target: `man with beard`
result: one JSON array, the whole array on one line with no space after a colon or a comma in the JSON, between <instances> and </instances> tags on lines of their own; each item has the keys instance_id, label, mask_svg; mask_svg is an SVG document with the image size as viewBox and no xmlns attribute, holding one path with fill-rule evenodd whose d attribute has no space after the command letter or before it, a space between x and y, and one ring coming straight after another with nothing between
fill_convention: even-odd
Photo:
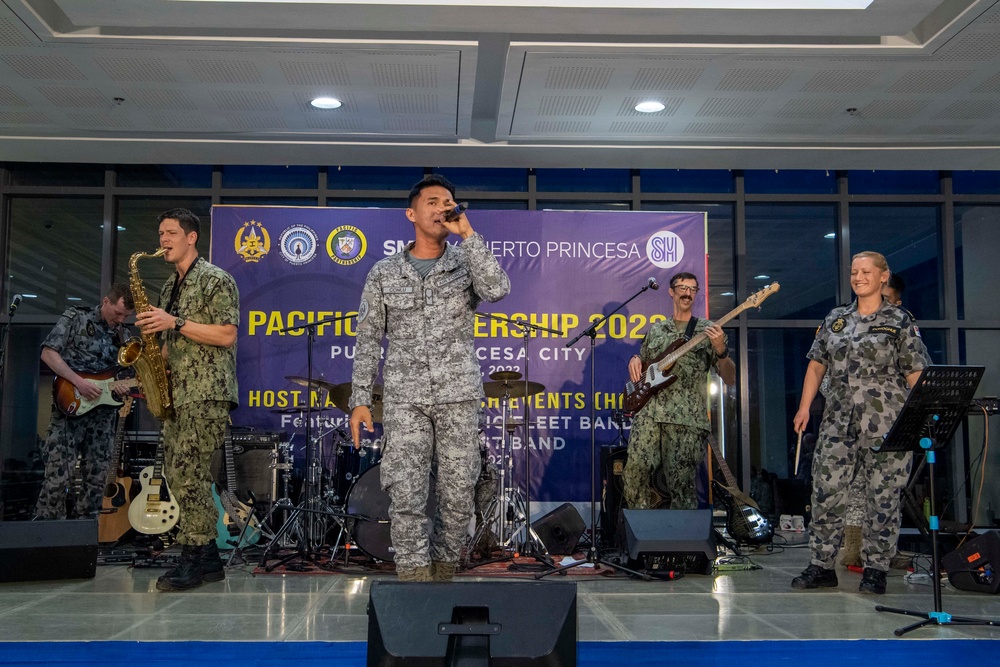
<instances>
[{"instance_id":1,"label":"man with beard","mask_svg":"<svg viewBox=\"0 0 1000 667\"><path fill-rule=\"evenodd\" d=\"M628 460L623 474L625 502L630 509L650 508L652 476L659 467L663 467L672 509L697 509L697 498L695 488L697 466L706 458L706 443L710 430L707 399L707 372L713 368L728 386L736 381L735 365L729 355L726 337L721 328L710 321L695 318L692 313L695 297L699 289L697 278L691 273L678 273L670 279L669 294L673 301L673 318L653 324L644 339L639 353L630 359L628 369L631 381L638 382L647 366L677 340L692 338L703 331L708 338L676 361L671 371L677 378L676 382L654 395L635 417L628 449Z\"/></svg>"}]
</instances>

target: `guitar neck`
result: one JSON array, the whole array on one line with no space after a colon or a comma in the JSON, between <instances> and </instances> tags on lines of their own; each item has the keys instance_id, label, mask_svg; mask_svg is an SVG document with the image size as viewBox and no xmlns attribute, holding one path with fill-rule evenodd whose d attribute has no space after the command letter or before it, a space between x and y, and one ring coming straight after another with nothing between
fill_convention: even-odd
<instances>
[{"instance_id":1,"label":"guitar neck","mask_svg":"<svg viewBox=\"0 0 1000 667\"><path fill-rule=\"evenodd\" d=\"M162 431L161 433L157 447L154 461L153 472L150 482L157 485L161 483L163 478L164 454L164 449Z\"/></svg>"},{"instance_id":2,"label":"guitar neck","mask_svg":"<svg viewBox=\"0 0 1000 667\"><path fill-rule=\"evenodd\" d=\"M665 371L672 367L676 362L680 358L692 350L708 337L704 332L700 332L672 353L667 355L658 365L660 371ZM715 322L716 326L723 326L748 308L747 304L742 304L731 311Z\"/></svg>"},{"instance_id":3,"label":"guitar neck","mask_svg":"<svg viewBox=\"0 0 1000 667\"><path fill-rule=\"evenodd\" d=\"M224 442L224 449L227 485L227 491L234 495L236 488L236 479L235 468L232 445L232 436L231 431L227 430Z\"/></svg>"},{"instance_id":4,"label":"guitar neck","mask_svg":"<svg viewBox=\"0 0 1000 667\"><path fill-rule=\"evenodd\" d=\"M124 433L124 428L126 419L131 410L133 400L132 397L126 397L125 402L118 414L118 419L113 447L110 459L110 463L108 473L106 479L106 484L110 486L116 482L117 474L121 467L121 458L123 449Z\"/></svg>"},{"instance_id":5,"label":"guitar neck","mask_svg":"<svg viewBox=\"0 0 1000 667\"><path fill-rule=\"evenodd\" d=\"M720 470L725 480L727 487L739 489L735 477L729 468L727 463L722 454L718 449L718 446L714 439L710 437L710 447L718 464Z\"/></svg>"}]
</instances>

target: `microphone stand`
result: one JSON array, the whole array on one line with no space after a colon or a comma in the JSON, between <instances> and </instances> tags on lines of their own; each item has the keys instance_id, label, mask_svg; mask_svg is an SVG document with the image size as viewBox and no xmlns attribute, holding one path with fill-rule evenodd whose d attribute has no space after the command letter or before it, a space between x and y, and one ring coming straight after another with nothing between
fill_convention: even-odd
<instances>
[{"instance_id":1,"label":"microphone stand","mask_svg":"<svg viewBox=\"0 0 1000 667\"><path fill-rule=\"evenodd\" d=\"M494 314L477 312L476 315L503 322L513 325L521 331L524 350L525 368L523 383L525 446L524 466L525 488L525 498L524 511L525 515L524 538L522 554L534 558L549 567L555 567L548 557L547 550L532 527L530 504L530 432L529 389L529 341L532 331L544 331L561 337L565 332L535 324L523 319L514 319Z\"/></svg>"},{"instance_id":2,"label":"microphone stand","mask_svg":"<svg viewBox=\"0 0 1000 667\"><path fill-rule=\"evenodd\" d=\"M305 513L305 534L300 534L296 552L281 558L279 562L266 567L267 572L299 556L312 560L321 546L326 530L319 530L320 515L333 516L338 522L348 515L317 507L321 496L321 454L318 439L314 442L312 436L312 424L313 406L312 393L314 385L319 386L313 379L313 346L316 336L316 326L349 319L357 316L356 312L352 314L334 316L320 320L278 330L278 334L303 330L307 330L307 392L305 432L306 448L306 470L305 489L303 497L298 506L294 507L284 523L275 534L260 558L260 566L265 566L272 546L277 545L281 536L288 532L303 513Z\"/></svg>"},{"instance_id":3,"label":"microphone stand","mask_svg":"<svg viewBox=\"0 0 1000 667\"><path fill-rule=\"evenodd\" d=\"M655 284L651 281L612 311L594 322L587 328L566 344L565 347L571 347L586 335L590 340L590 377L591 381L590 394L591 409L590 420L591 464L589 472L591 479L591 505L590 546L585 558L547 572L534 574L535 579L562 572L571 568L586 564L598 566L603 564L615 570L619 570L647 581L651 581L653 577L611 562L601 558L597 548L598 542L596 533L597 519L597 487L595 477L596 459L596 386L595 382L597 365L595 341L598 328L604 324L609 318Z\"/></svg>"}]
</instances>

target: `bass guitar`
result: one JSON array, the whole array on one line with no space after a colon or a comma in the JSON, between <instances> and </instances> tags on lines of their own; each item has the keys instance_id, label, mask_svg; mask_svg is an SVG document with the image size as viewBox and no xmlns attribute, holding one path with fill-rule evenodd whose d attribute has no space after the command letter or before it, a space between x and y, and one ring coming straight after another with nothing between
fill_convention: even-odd
<instances>
[{"instance_id":1,"label":"bass guitar","mask_svg":"<svg viewBox=\"0 0 1000 667\"><path fill-rule=\"evenodd\" d=\"M716 443L710 438L710 449L727 484L722 484L716 479L712 480L713 491L726 507L727 515L727 531L738 544L757 545L768 543L772 540L774 532L772 524L760 511L756 502L740 490L732 473L725 460L718 451Z\"/></svg>"},{"instance_id":2,"label":"bass guitar","mask_svg":"<svg viewBox=\"0 0 1000 667\"><path fill-rule=\"evenodd\" d=\"M118 367L92 374L83 372L77 374L102 388L102 394L96 399L88 399L80 395L76 387L68 380L58 375L53 382L53 400L58 410L63 414L69 417L80 416L101 405L108 405L118 407L122 406L122 402L113 396L115 392L121 393L125 390L138 385L138 380L134 378L122 380L116 380L114 376Z\"/></svg>"},{"instance_id":3,"label":"bass guitar","mask_svg":"<svg viewBox=\"0 0 1000 667\"><path fill-rule=\"evenodd\" d=\"M161 439L156 451L154 465L145 467L140 474L141 489L136 499L132 502L128 512L130 523L138 532L145 534L159 534L167 532L177 525L179 518L179 507L175 498L170 492L166 481L163 476L163 444Z\"/></svg>"},{"instance_id":4,"label":"bass guitar","mask_svg":"<svg viewBox=\"0 0 1000 667\"><path fill-rule=\"evenodd\" d=\"M116 543L131 527L128 512L130 505L136 494L137 489L133 489L133 481L130 476L121 473L125 421L133 406L133 397L127 395L118 414L118 420L102 504L99 514L98 529L98 538L100 543Z\"/></svg>"},{"instance_id":5,"label":"bass guitar","mask_svg":"<svg viewBox=\"0 0 1000 667\"><path fill-rule=\"evenodd\" d=\"M629 381L626 385L623 396L623 409L629 412L637 412L657 393L674 383L677 378L670 372L677 360L692 350L708 337L702 332L685 341L681 339L676 340L644 368L642 376L638 382ZM722 326L749 308L759 307L762 302L780 289L779 283L772 283L752 295L740 305L715 322L717 326Z\"/></svg>"},{"instance_id":6,"label":"bass guitar","mask_svg":"<svg viewBox=\"0 0 1000 667\"><path fill-rule=\"evenodd\" d=\"M227 431L224 443L224 457L227 482L225 490L216 483L212 484L212 492L218 513L216 546L224 550L256 544L260 538L260 528L258 519L247 505L241 502L235 493L236 485L235 467L232 448L232 435ZM248 521L250 525L243 531Z\"/></svg>"}]
</instances>

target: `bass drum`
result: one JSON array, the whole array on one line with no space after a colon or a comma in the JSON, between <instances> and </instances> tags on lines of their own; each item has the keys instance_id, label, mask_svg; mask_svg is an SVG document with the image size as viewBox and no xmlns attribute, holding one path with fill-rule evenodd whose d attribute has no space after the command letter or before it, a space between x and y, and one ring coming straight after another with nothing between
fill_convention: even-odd
<instances>
[{"instance_id":1,"label":"bass drum","mask_svg":"<svg viewBox=\"0 0 1000 667\"><path fill-rule=\"evenodd\" d=\"M356 480L347 495L346 512L355 519L352 534L356 545L366 554L372 558L383 561L394 561L395 552L391 542L390 521L388 511L390 500L388 493L381 488L381 463L377 463L363 472ZM436 510L436 495L434 491L434 478L432 477L426 512L429 522L429 529L432 529L434 514Z\"/></svg>"}]
</instances>

